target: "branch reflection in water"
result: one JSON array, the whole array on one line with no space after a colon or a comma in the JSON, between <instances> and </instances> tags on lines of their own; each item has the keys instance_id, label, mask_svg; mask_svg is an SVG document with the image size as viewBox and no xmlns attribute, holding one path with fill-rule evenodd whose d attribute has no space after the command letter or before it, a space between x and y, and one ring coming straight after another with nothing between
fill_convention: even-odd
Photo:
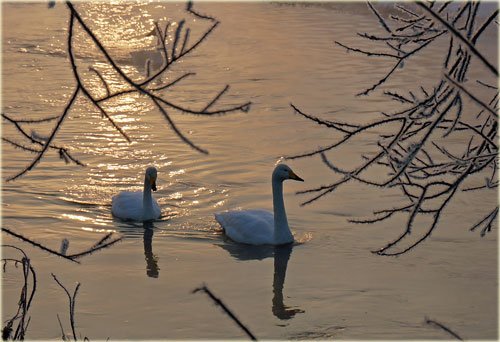
<instances>
[{"instance_id":1,"label":"branch reflection in water","mask_svg":"<svg viewBox=\"0 0 500 342\"><path fill-rule=\"evenodd\" d=\"M241 261L256 260L262 260L269 257L274 257L273 297L272 302L272 311L273 315L281 320L287 320L292 318L298 313L304 313L305 311L299 308L286 306L283 300L283 291L285 280L287 267L294 244L290 244L278 246L271 246L267 245L261 246L254 246L235 243L231 241L227 241L227 243L218 246L229 252L231 256Z\"/></svg>"}]
</instances>

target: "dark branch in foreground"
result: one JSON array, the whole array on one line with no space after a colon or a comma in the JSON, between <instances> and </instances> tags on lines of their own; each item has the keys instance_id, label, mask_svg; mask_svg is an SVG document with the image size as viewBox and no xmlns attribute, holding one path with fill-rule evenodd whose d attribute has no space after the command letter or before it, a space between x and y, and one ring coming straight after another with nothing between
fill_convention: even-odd
<instances>
[{"instance_id":1,"label":"dark branch in foreground","mask_svg":"<svg viewBox=\"0 0 500 342\"><path fill-rule=\"evenodd\" d=\"M462 341L463 341L463 338L462 338L456 333L444 325L443 324L431 319L427 318L425 318L425 323L439 328L445 331L451 335L456 339Z\"/></svg>"},{"instance_id":2,"label":"dark branch in foreground","mask_svg":"<svg viewBox=\"0 0 500 342\"><path fill-rule=\"evenodd\" d=\"M470 227L470 231L474 231L477 228L484 224L484 227L481 231L480 236L483 237L487 234L486 233L491 231L492 230L492 226L495 222L495 220L498 214L499 209L498 205L496 208L483 219L476 224L471 228Z\"/></svg>"},{"instance_id":3,"label":"dark branch in foreground","mask_svg":"<svg viewBox=\"0 0 500 342\"><path fill-rule=\"evenodd\" d=\"M28 312L31 306L37 287L37 278L35 270L31 264L31 262L24 250L18 247L10 245L2 245L4 255L1 259L3 263L3 272L6 273L8 264L13 264L15 268L22 271L23 279L17 311L12 318L5 320L5 324L2 330L2 338L4 341L11 340L15 341L17 340L21 341L25 340L26 333L30 322L30 317L28 317ZM77 336L75 328L75 308L76 298L80 284L77 284L72 295L65 286L56 277L52 272L52 276L57 283L65 292L69 300L69 319L72 332L73 340L77 342ZM19 258L6 256L6 249L12 249L20 253L23 257ZM61 328L63 341L67 341L67 337L65 333L58 315L57 316ZM99 241L97 245L100 245L108 239L104 238ZM82 339L88 341L87 336ZM17 266L22 264L22 269Z\"/></svg>"},{"instance_id":4,"label":"dark branch in foreground","mask_svg":"<svg viewBox=\"0 0 500 342\"><path fill-rule=\"evenodd\" d=\"M363 124L354 125L311 115L291 104L294 112L314 123L331 129L343 135L329 145L319 147L314 150L286 157L292 159L319 156L322 163L332 172L342 177L331 183L299 191L296 194L313 196L303 201L302 205L310 204L332 193L349 181L379 188L398 188L401 192L402 199L400 207L373 212L373 217L353 219L349 221L364 224L373 224L391 218L396 214L408 216L406 223L398 237L372 253L387 256L396 256L408 252L430 237L436 228L447 206L459 192L496 189L498 182L496 171L498 167L498 88L479 80L475 81L493 91L485 96L485 92L473 94L465 85L472 58L479 58L494 75L498 77L498 72L476 48L475 43L498 14L498 10L494 10L483 22L479 24L477 6L467 2L459 3L454 7L445 3L439 6L428 6L421 2L395 4L397 9L405 13L405 17L392 15L388 18L383 17L372 3L368 4L385 32L381 35L358 33L361 37L382 45L382 49L358 49L338 42L334 43L352 52L371 57L387 57L392 66L383 78L357 95L367 95L389 80L396 70L400 73L405 71L405 62L409 57L426 50L429 45L440 40L438 47L442 46L442 74L435 77L434 86L427 88L418 85L404 93L401 88L396 91L383 89L383 93L399 103L401 108L392 113L381 112L382 118ZM366 135L368 131L377 134L375 145L379 150L364 153L358 165L349 169L336 164L327 154L349 143L352 137ZM498 215L498 206L493 211L472 227L471 231L481 227L481 237L491 231ZM416 239L409 239L418 218L424 216L431 216L431 220L420 230ZM465 187L464 183L486 175L486 184L474 187ZM386 176L373 179L368 170L376 170L379 175L381 167ZM445 33L449 35L448 45L444 44ZM457 140L461 142L459 152L449 152L457 150Z\"/></svg>"},{"instance_id":5,"label":"dark branch in foreground","mask_svg":"<svg viewBox=\"0 0 500 342\"><path fill-rule=\"evenodd\" d=\"M68 298L69 302L69 312L70 324L72 331L74 341L77 341L75 326L74 314L76 298L78 290L80 286L80 283L77 283L77 284L74 291L72 296L70 293L67 289L57 278L52 272L51 274L53 278L56 282L65 292Z\"/></svg>"},{"instance_id":6,"label":"dark branch in foreground","mask_svg":"<svg viewBox=\"0 0 500 342\"><path fill-rule=\"evenodd\" d=\"M109 233L103 238L91 247L81 252L68 255L58 252L32 240L20 234L14 232L8 228L2 227L2 231L6 233L22 240L36 247L45 251L76 263L80 263L77 259L91 254L102 249L107 248L122 240L121 236L108 242L105 242L110 239L110 238L113 233Z\"/></svg>"},{"instance_id":7,"label":"dark branch in foreground","mask_svg":"<svg viewBox=\"0 0 500 342\"><path fill-rule=\"evenodd\" d=\"M216 305L220 306L227 315L246 333L251 340L257 340L255 336L253 334L235 315L223 302L212 293L206 285L204 285L200 287L193 290L192 293L195 293L201 291L205 292L212 300Z\"/></svg>"},{"instance_id":8,"label":"dark branch in foreground","mask_svg":"<svg viewBox=\"0 0 500 342\"><path fill-rule=\"evenodd\" d=\"M481 60L488 68L492 73L498 77L498 72L494 66L477 50L475 46L471 43L447 21L422 2L418 1L417 4L425 10L447 28L451 32L465 44L469 50ZM475 41L482 32L483 31L479 31ZM495 16L499 13L496 11L494 15Z\"/></svg>"},{"instance_id":9,"label":"dark branch in foreground","mask_svg":"<svg viewBox=\"0 0 500 342\"><path fill-rule=\"evenodd\" d=\"M10 245L2 245L2 249L9 248L16 250L22 254L22 258L14 258L2 257L3 267L4 274L6 271L7 263L13 263L16 268L18 268L18 264L22 264L23 284L21 290L17 311L13 317L5 321L5 325L2 329L2 338L4 341L10 339L23 341L30 322L30 317L28 317L28 311L30 308L37 286L37 280L35 271L30 260L24 251L20 248ZM31 275L31 291L29 291L30 277Z\"/></svg>"},{"instance_id":10,"label":"dark branch in foreground","mask_svg":"<svg viewBox=\"0 0 500 342\"><path fill-rule=\"evenodd\" d=\"M161 92L172 87L185 78L195 74L189 72L168 83L164 83L162 79L172 79L170 73L173 65L177 64L187 57L211 35L219 24L218 20L213 17L201 14L195 11L191 2L187 3L186 13L210 24L197 40L189 42L191 28L185 28L185 20L179 21L171 44L168 29L172 23L167 22L163 30L156 22L155 26L163 52L163 64L158 70L152 70L148 67L148 74L141 80L134 80L128 75L111 55L74 6L70 1L66 1L66 6L69 11L69 26L67 40L67 50L75 82L73 94L63 110L61 115L32 120L12 118L3 114L4 119L8 120L17 129L19 136L28 142L17 142L10 139L3 139L3 141L13 146L35 154L31 163L15 175L8 177L6 181L12 181L32 170L44 157L49 148L58 150L60 158L67 163L73 162L79 165L84 165L79 161L70 155L67 148L59 147L53 144L59 131L78 98L82 97L90 102L124 139L131 143L131 138L113 119L103 105L108 101L124 95L137 94L144 95L152 103L165 119L170 128L179 139L198 152L208 154L207 150L200 147L191 140L175 123L171 116L169 109L185 114L210 116L249 111L251 102L220 108L219 103L229 88L228 84L210 101L204 104L200 104L198 109L189 108L175 103L167 98L168 94ZM86 83L78 65L85 62L77 59L74 52L75 44L74 34L76 29L80 29L93 43L99 51L100 55L120 77L123 84L128 85L128 89L112 92L109 80L92 65L85 68L96 74L105 93L103 97L97 98L85 85ZM26 133L20 124L35 124L57 120L46 140L36 139ZM35 149L26 143L39 145ZM150 84L156 82L154 87ZM217 106L219 109L211 109Z\"/></svg>"}]
</instances>

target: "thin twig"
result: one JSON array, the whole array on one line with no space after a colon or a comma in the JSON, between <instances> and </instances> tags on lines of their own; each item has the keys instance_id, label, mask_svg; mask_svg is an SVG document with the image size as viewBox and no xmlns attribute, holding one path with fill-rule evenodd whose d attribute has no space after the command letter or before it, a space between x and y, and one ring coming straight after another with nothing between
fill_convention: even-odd
<instances>
[{"instance_id":1,"label":"thin twig","mask_svg":"<svg viewBox=\"0 0 500 342\"><path fill-rule=\"evenodd\" d=\"M471 226L470 231L473 231L484 223L486 223L485 226L481 232L481 237L484 237L486 233L487 232L491 231L492 224L493 224L498 214L499 209L498 205L496 208L483 219L476 224L472 227Z\"/></svg>"},{"instance_id":2,"label":"thin twig","mask_svg":"<svg viewBox=\"0 0 500 342\"><path fill-rule=\"evenodd\" d=\"M89 70L94 72L97 75L101 82L104 86L106 90L106 96L108 96L111 94L109 86L105 79L99 71L92 67L89 67Z\"/></svg>"},{"instance_id":3,"label":"thin twig","mask_svg":"<svg viewBox=\"0 0 500 342\"><path fill-rule=\"evenodd\" d=\"M448 74L445 74L444 77L457 88L464 93L471 99L482 107L496 117L498 117L498 113L483 102L457 82L451 78Z\"/></svg>"},{"instance_id":4,"label":"thin twig","mask_svg":"<svg viewBox=\"0 0 500 342\"><path fill-rule=\"evenodd\" d=\"M350 47L341 43L337 41L334 41L334 43L350 51L361 53L368 56L387 57L394 58L400 61L401 57L401 56L386 53L380 52L373 52L359 49Z\"/></svg>"},{"instance_id":5,"label":"thin twig","mask_svg":"<svg viewBox=\"0 0 500 342\"><path fill-rule=\"evenodd\" d=\"M7 228L3 227L0 229L4 232L22 240L34 246L52 254L62 257L65 259L72 261L76 263L81 263L77 259L82 257L88 255L105 248L109 247L122 240L121 236L109 242L103 244L102 242L89 248L85 251L69 255L62 254L54 250L44 246L43 245L23 236L23 235L17 233ZM108 234L104 238L109 239Z\"/></svg>"},{"instance_id":6,"label":"thin twig","mask_svg":"<svg viewBox=\"0 0 500 342\"><path fill-rule=\"evenodd\" d=\"M76 333L75 328L74 314L75 304L77 293L81 283L77 283L74 292L72 296L67 289L57 278L54 274L55 273L51 273L51 274L53 278L56 282L65 292L68 298L69 302L69 313L70 323L73 335L74 342L75 341L77 341Z\"/></svg>"},{"instance_id":7,"label":"thin twig","mask_svg":"<svg viewBox=\"0 0 500 342\"><path fill-rule=\"evenodd\" d=\"M430 14L448 29L452 33L466 45L470 51L484 63L490 71L494 73L498 78L498 72L496 68L478 51L474 45L473 45L465 38L443 18L422 2L418 1L415 3L421 7Z\"/></svg>"},{"instance_id":8,"label":"thin twig","mask_svg":"<svg viewBox=\"0 0 500 342\"><path fill-rule=\"evenodd\" d=\"M22 264L23 284L20 295L17 312L15 314L11 319L7 320L5 325L2 330L2 337L4 341L9 339L16 340L24 340L30 321L30 317L27 316L37 287L37 282L36 273L27 255L21 248L10 245L2 245L3 248L11 248L20 252L24 256L20 259L3 257L2 261L4 264L4 273L5 271L7 262L13 262L17 269L17 264ZM29 278L30 272L31 274L32 282L31 291L28 296ZM17 326L14 332L13 326L17 320Z\"/></svg>"},{"instance_id":9,"label":"thin twig","mask_svg":"<svg viewBox=\"0 0 500 342\"><path fill-rule=\"evenodd\" d=\"M57 116L52 116L44 118L38 119L16 119L15 121L18 123L36 123L49 122L57 119L61 116L59 115L55 115Z\"/></svg>"},{"instance_id":10,"label":"thin twig","mask_svg":"<svg viewBox=\"0 0 500 342\"><path fill-rule=\"evenodd\" d=\"M392 33L391 29L388 26L385 22L381 15L378 12L373 6L370 1L368 1L366 2L368 6L377 17L381 25L388 33Z\"/></svg>"},{"instance_id":11,"label":"thin twig","mask_svg":"<svg viewBox=\"0 0 500 342\"><path fill-rule=\"evenodd\" d=\"M440 328L448 333L458 340L463 341L463 338L462 338L456 333L449 328L444 325L443 324L431 319L427 318L425 318L425 323L431 325L435 326L439 328Z\"/></svg>"},{"instance_id":12,"label":"thin twig","mask_svg":"<svg viewBox=\"0 0 500 342\"><path fill-rule=\"evenodd\" d=\"M494 19L494 18L498 16L499 11L497 8L497 10L493 12L483 24L477 31L474 35L471 40L472 44L475 44L477 40L486 28Z\"/></svg>"},{"instance_id":13,"label":"thin twig","mask_svg":"<svg viewBox=\"0 0 500 342\"><path fill-rule=\"evenodd\" d=\"M227 315L246 333L250 339L255 341L257 340L253 333L249 330L221 300L214 295L206 285L204 285L200 287L193 290L192 293L195 293L201 291L205 292L212 300L216 305L220 306Z\"/></svg>"},{"instance_id":14,"label":"thin twig","mask_svg":"<svg viewBox=\"0 0 500 342\"><path fill-rule=\"evenodd\" d=\"M27 172L33 169L33 168L41 159L44 155L48 148L51 144L53 140L63 121L69 112L70 109L76 99L78 94L81 89L77 86L73 93L62 114L59 118L55 126L47 140L43 145L42 149L30 164L21 171L15 175L8 178L7 181L12 181L18 178L23 175Z\"/></svg>"}]
</instances>

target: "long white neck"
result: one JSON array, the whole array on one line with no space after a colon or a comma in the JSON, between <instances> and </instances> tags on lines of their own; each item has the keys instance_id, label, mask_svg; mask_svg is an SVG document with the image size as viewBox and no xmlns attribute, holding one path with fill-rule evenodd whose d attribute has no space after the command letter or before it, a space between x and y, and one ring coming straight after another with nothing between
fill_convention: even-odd
<instances>
[{"instance_id":1,"label":"long white neck","mask_svg":"<svg viewBox=\"0 0 500 342\"><path fill-rule=\"evenodd\" d=\"M275 244L284 244L289 243L293 241L293 237L288 226L287 217L284 204L283 197L283 181L273 177L272 182L273 199L274 221L274 236Z\"/></svg>"},{"instance_id":2,"label":"long white neck","mask_svg":"<svg viewBox=\"0 0 500 342\"><path fill-rule=\"evenodd\" d=\"M151 186L150 182L145 179L144 181L143 198L143 219L146 220L152 219L154 217L153 212L153 207L151 190Z\"/></svg>"}]
</instances>

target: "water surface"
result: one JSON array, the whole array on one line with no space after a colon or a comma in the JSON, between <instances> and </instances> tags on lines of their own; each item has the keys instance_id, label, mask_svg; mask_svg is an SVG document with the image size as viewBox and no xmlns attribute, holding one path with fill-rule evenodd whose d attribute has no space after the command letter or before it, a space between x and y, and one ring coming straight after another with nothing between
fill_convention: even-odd
<instances>
[{"instance_id":1,"label":"water surface","mask_svg":"<svg viewBox=\"0 0 500 342\"><path fill-rule=\"evenodd\" d=\"M179 128L195 143L211 151L209 155L200 154L181 142L151 103L136 94L111 101L106 108L133 141L129 144L88 102L79 99L58 135L55 143L69 147L71 152L88 165L84 168L65 164L50 152L34 170L14 182L3 183L3 225L58 250L61 239L70 239L70 253L87 248L109 231L123 237L122 243L83 259L80 266L49 255L3 234L3 242L23 247L30 256L38 274L39 287L32 307L27 339L56 339L61 336L56 314L61 315L68 330L66 296L49 275L52 271L70 288L81 282L76 309L77 333L93 339L235 339L246 337L205 295L190 293L205 282L260 339L449 339L447 333L424 324L425 316L442 322L467 339L495 339L497 335L497 227L484 238L467 230L494 207L498 196L493 191L459 196L450 204L434 235L411 253L398 258L382 257L369 253L399 235L407 219L402 215L370 226L348 223L347 218L365 217L402 199L399 194L352 183L310 206L299 206L305 197L294 195L295 191L332 182L335 176L321 164L319 158L295 160L288 163L306 183L286 182L284 189L289 222L300 244L287 248L250 248L226 241L213 217L213 212L238 208L272 208L270 174L280 157L314 149L331 142L339 136L294 114L288 103L292 102L307 112L333 120L368 122L393 103L376 93L368 98L353 96L383 76L388 67L387 61L355 55L333 45L334 40L366 46L354 33L380 30L376 19L361 6L286 6L268 3L195 4L198 11L216 16L222 22L200 49L172 69L169 80L189 71L198 73L167 92L171 101L200 109L227 84L232 85L220 106L252 102L251 112L206 118L171 112ZM14 117L38 118L61 113L75 85L66 53L67 8L60 2L50 11L45 3L4 3L3 14L3 111ZM184 13L182 3L77 3L78 10L126 72L138 78L144 71L143 60L135 60L130 52L143 52L154 46L154 38L146 36L156 21L187 19L198 35L205 26ZM121 190L141 190L144 169L155 164L159 172L155 197L162 208L163 218L146 227L113 218L110 212L111 197ZM88 65L115 80L115 87L124 87L81 32L77 32L75 51L87 82L96 92L104 90ZM433 53L415 58L407 73L394 75L392 87L412 87L417 81L432 84L437 69ZM33 156L3 144L3 178L13 174L29 163ZM10 315L18 300L19 282L11 268L3 277L3 315ZM348 163L375 140L375 135L349 143L335 156L339 163ZM483 43L491 60L496 60L496 37L489 33L492 44ZM13 128L4 122L3 136L16 137ZM33 128L43 136L51 129L49 124Z\"/></svg>"}]
</instances>

